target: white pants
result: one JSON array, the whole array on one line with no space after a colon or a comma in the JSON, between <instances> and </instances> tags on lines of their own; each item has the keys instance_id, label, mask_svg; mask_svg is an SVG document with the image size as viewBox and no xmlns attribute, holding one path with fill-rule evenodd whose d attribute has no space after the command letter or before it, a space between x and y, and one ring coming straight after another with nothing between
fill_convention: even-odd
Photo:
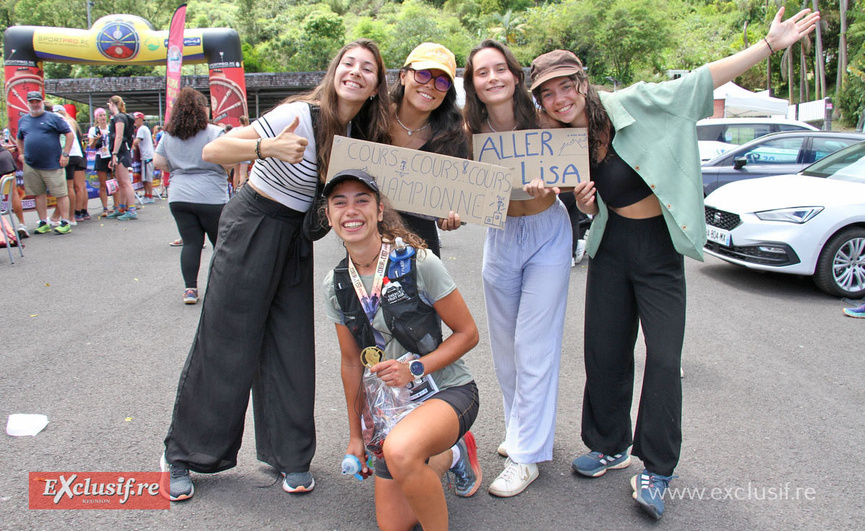
<instances>
[{"instance_id":1,"label":"white pants","mask_svg":"<svg viewBox=\"0 0 865 531\"><path fill-rule=\"evenodd\" d=\"M502 388L506 428L505 446L511 459L522 464L534 463L551 460L554 439L559 369L570 271L572 230L566 208L559 200L549 208L536 216L508 217L504 230L488 229L484 248L483 278L490 343L497 377Z\"/></svg>"}]
</instances>

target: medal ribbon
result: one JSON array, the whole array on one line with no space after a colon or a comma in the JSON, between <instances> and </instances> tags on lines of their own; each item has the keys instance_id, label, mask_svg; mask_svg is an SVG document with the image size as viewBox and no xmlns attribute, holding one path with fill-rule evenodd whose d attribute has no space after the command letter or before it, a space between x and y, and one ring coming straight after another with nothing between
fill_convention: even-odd
<instances>
[{"instance_id":1,"label":"medal ribbon","mask_svg":"<svg viewBox=\"0 0 865 531\"><path fill-rule=\"evenodd\" d=\"M349 275L357 296L366 315L371 325L377 346L383 350L385 346L384 336L372 326L374 317L380 305L383 280L390 250L390 243L382 243L380 254L376 268L372 286L371 295L368 295L360 278L360 276L349 254L348 261L348 267Z\"/></svg>"}]
</instances>

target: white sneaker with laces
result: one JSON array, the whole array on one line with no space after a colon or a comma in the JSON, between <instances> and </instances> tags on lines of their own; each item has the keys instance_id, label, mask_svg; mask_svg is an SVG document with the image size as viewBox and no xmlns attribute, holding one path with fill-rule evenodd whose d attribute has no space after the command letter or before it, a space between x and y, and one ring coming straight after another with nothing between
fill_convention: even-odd
<instances>
[{"instance_id":1,"label":"white sneaker with laces","mask_svg":"<svg viewBox=\"0 0 865 531\"><path fill-rule=\"evenodd\" d=\"M533 463L527 464L521 464L514 462L508 457L504 471L493 481L488 490L490 494L500 497L510 497L518 495L528 487L539 475L537 464Z\"/></svg>"}]
</instances>

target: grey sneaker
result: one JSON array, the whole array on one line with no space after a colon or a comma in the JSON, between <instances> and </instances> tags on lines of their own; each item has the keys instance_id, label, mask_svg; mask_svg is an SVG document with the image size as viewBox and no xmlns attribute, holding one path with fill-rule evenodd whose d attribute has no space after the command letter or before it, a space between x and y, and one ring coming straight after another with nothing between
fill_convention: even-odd
<instances>
[{"instance_id":1,"label":"grey sneaker","mask_svg":"<svg viewBox=\"0 0 865 531\"><path fill-rule=\"evenodd\" d=\"M469 431L457 442L460 452L460 460L448 471L453 477L453 482L456 495L463 497L469 497L475 494L480 486L482 481L482 471L477 456L477 451L476 442L473 434Z\"/></svg>"},{"instance_id":2,"label":"grey sneaker","mask_svg":"<svg viewBox=\"0 0 865 531\"><path fill-rule=\"evenodd\" d=\"M306 493L312 491L315 485L314 478L308 470L307 472L282 473L284 478L283 483L283 490L289 493Z\"/></svg>"},{"instance_id":3,"label":"grey sneaker","mask_svg":"<svg viewBox=\"0 0 865 531\"><path fill-rule=\"evenodd\" d=\"M171 501L182 501L190 499L194 493L194 486L187 468L179 464L170 464L166 461L164 453L160 459L160 467L162 472L167 474L163 476L163 480L160 484L160 493L165 497ZM167 477L170 482L167 489L164 481Z\"/></svg>"}]
</instances>

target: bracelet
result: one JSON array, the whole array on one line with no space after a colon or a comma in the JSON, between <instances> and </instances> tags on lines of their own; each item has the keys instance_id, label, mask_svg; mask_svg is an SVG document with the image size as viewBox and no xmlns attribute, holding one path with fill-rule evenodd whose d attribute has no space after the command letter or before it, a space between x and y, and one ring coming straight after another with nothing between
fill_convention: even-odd
<instances>
[{"instance_id":1,"label":"bracelet","mask_svg":"<svg viewBox=\"0 0 865 531\"><path fill-rule=\"evenodd\" d=\"M260 149L261 143L263 139L261 138L256 139L255 152L258 160L264 160L264 157L262 157Z\"/></svg>"},{"instance_id":2,"label":"bracelet","mask_svg":"<svg viewBox=\"0 0 865 531\"><path fill-rule=\"evenodd\" d=\"M770 51L771 54L772 52L772 55L775 51L769 43L767 39L765 38L763 39Z\"/></svg>"}]
</instances>

